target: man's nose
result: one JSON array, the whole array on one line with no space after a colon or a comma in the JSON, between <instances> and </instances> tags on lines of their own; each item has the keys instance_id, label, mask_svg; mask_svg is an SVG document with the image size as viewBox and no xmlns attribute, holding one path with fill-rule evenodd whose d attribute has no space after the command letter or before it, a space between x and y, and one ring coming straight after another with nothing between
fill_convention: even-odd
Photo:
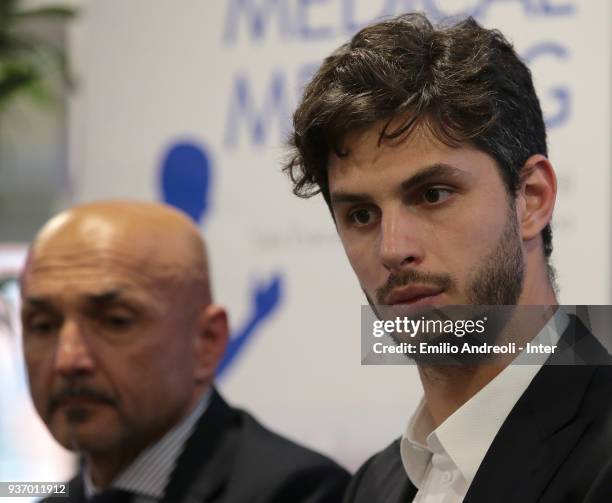
<instances>
[{"instance_id":1,"label":"man's nose","mask_svg":"<svg viewBox=\"0 0 612 503\"><path fill-rule=\"evenodd\" d=\"M54 365L56 372L65 377L68 377L91 372L94 368L94 363L88 345L78 321L68 319L64 321L59 333Z\"/></svg>"},{"instance_id":2,"label":"man's nose","mask_svg":"<svg viewBox=\"0 0 612 503\"><path fill-rule=\"evenodd\" d=\"M380 253L381 260L385 268L390 271L399 270L407 266L417 266L423 261L424 253L422 242L422 230L416 217L410 214L409 209L402 206L387 209L383 212L381 224Z\"/></svg>"}]
</instances>

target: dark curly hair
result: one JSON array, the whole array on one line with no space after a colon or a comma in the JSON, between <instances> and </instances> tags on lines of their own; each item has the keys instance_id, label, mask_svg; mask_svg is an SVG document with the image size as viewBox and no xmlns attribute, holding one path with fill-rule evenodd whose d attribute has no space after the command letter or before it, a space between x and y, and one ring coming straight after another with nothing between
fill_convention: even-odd
<instances>
[{"instance_id":1,"label":"dark curly hair","mask_svg":"<svg viewBox=\"0 0 612 503\"><path fill-rule=\"evenodd\" d=\"M368 127L380 121L386 121L378 140L403 139L417 127L425 126L439 141L453 147L468 143L491 156L497 163L509 194L514 195L519 187L521 170L527 159L535 153L547 155L546 132L542 113L529 70L519 58L511 45L499 31L484 29L472 17L451 25L434 27L423 14L411 13L368 26L326 58L306 88L293 118L294 129L289 140L291 152L284 168L293 182L293 192L300 197L310 197L321 192L329 206L329 191L327 173L330 152L343 156L341 143L347 133ZM552 231L549 223L542 231L545 257L552 253Z\"/></svg>"}]
</instances>

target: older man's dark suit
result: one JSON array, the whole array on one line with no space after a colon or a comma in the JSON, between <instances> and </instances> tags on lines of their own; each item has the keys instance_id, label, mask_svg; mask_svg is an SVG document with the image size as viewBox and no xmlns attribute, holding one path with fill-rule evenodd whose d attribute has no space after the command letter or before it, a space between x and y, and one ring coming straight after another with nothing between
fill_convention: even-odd
<instances>
[{"instance_id":1,"label":"older man's dark suit","mask_svg":"<svg viewBox=\"0 0 612 503\"><path fill-rule=\"evenodd\" d=\"M339 503L349 478L348 473L330 460L314 452L293 443L265 429L246 412L229 407L215 390L206 411L202 416L179 458L165 492L164 503ZM70 498L49 498L43 501L74 503L84 503L82 476L78 475L69 484Z\"/></svg>"},{"instance_id":2,"label":"older man's dark suit","mask_svg":"<svg viewBox=\"0 0 612 503\"><path fill-rule=\"evenodd\" d=\"M604 468L612 456L612 358L577 318L571 316L569 325L560 340L558 352L549 360L563 365L548 365L543 366L507 417L481 464L465 498L463 503L583 503L588 492L596 496L592 487L597 479L598 487L606 487ZM386 449L369 459L352 479L344 499L344 503L410 503L417 491L408 478L401 462L399 439ZM588 363L589 365L564 365L572 363ZM612 503L612 493L604 502ZM588 503L605 503L593 499Z\"/></svg>"}]
</instances>

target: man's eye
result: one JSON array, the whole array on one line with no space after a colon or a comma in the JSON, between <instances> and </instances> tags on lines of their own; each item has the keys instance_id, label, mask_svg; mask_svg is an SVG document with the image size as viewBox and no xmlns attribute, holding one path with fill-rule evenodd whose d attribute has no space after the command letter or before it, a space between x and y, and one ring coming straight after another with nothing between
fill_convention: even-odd
<instances>
[{"instance_id":1,"label":"man's eye","mask_svg":"<svg viewBox=\"0 0 612 503\"><path fill-rule=\"evenodd\" d=\"M452 195L453 192L450 189L438 187L433 187L426 190L423 194L423 202L430 204L434 204L439 203L445 200Z\"/></svg>"},{"instance_id":2,"label":"man's eye","mask_svg":"<svg viewBox=\"0 0 612 503\"><path fill-rule=\"evenodd\" d=\"M113 329L119 330L128 328L132 325L134 320L133 317L124 315L108 315L103 318L103 322L108 326Z\"/></svg>"},{"instance_id":3,"label":"man's eye","mask_svg":"<svg viewBox=\"0 0 612 503\"><path fill-rule=\"evenodd\" d=\"M358 227L366 226L373 222L376 218L376 214L373 209L365 208L361 208L350 212L348 216L350 222L354 225Z\"/></svg>"},{"instance_id":4,"label":"man's eye","mask_svg":"<svg viewBox=\"0 0 612 503\"><path fill-rule=\"evenodd\" d=\"M52 319L42 318L30 320L27 325L27 331L34 334L44 335L52 333L56 329L55 324Z\"/></svg>"}]
</instances>

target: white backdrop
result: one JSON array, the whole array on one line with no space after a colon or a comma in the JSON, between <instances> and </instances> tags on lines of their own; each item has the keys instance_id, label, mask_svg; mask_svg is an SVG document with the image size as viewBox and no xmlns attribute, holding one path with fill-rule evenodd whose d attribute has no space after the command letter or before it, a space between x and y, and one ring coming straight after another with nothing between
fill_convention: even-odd
<instances>
[{"instance_id":1,"label":"white backdrop","mask_svg":"<svg viewBox=\"0 0 612 503\"><path fill-rule=\"evenodd\" d=\"M0 417L0 481L58 481L67 480L74 471L75 465L73 457L56 443L49 434L44 424L35 411L29 395L21 347L21 336L19 326L19 294L17 284L15 280L23 266L26 253L26 245L0 244L0 409L2 413ZM21 497L17 498L0 498L5 503L17 502L26 503L40 499Z\"/></svg>"},{"instance_id":2,"label":"white backdrop","mask_svg":"<svg viewBox=\"0 0 612 503\"><path fill-rule=\"evenodd\" d=\"M67 200L76 202L113 197L161 200L160 172L170 150L181 143L193 166L209 174L200 195L208 201L201 226L210 246L216 300L229 306L235 334L247 333L246 341L221 378L220 386L231 402L250 408L265 424L329 454L351 469L400 434L421 393L414 367L360 367L360 305L364 302L321 198L303 202L294 197L280 167L289 117L298 100L299 90L318 62L362 25L382 15L420 9L434 16L473 14L486 26L500 28L529 62L548 122L551 158L560 178L560 190L554 225L554 262L558 270L563 304L610 303L610 62L610 2L598 0L451 0L444 1L338 0L180 0L169 2L146 0L89 0L70 41L80 87L70 110L70 168L72 179ZM254 308L257 290L269 309ZM194 152L206 161L193 160Z\"/></svg>"}]
</instances>

